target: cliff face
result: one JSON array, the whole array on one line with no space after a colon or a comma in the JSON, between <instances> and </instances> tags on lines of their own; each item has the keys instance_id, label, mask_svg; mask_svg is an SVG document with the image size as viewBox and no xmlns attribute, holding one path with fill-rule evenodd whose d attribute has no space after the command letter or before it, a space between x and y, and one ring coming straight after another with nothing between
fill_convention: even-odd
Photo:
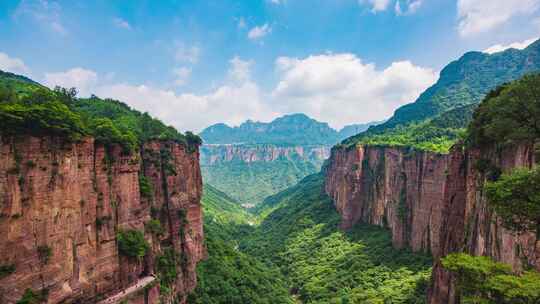
<instances>
[{"instance_id":1,"label":"cliff face","mask_svg":"<svg viewBox=\"0 0 540 304\"><path fill-rule=\"evenodd\" d=\"M518 145L499 151L495 149L476 150L478 149L467 150L459 146L455 146L450 154L448 174L443 203L440 243L441 251L435 258L443 257L452 252L464 252L474 255L490 256L496 260L512 265L516 271L528 265L540 271L540 242L536 242L536 236L532 233L518 236L503 228L498 217L489 210L483 187L490 172L480 168L479 164L488 162L492 168L500 168L504 173L516 167L531 167L535 162L534 148L530 145ZM432 284L429 297L429 303L459 303L455 295L452 275L444 270L438 262L433 269Z\"/></svg>"},{"instance_id":2,"label":"cliff face","mask_svg":"<svg viewBox=\"0 0 540 304\"><path fill-rule=\"evenodd\" d=\"M540 270L540 247L534 234L517 236L504 229L495 215L489 211L483 189L489 170L480 171L479 163L489 163L491 168L500 168L504 173L515 167L530 167L535 163L534 148L526 145L518 145L501 151L496 149L476 150L467 150L460 146L455 146L449 155L412 151L401 148L388 148L364 146L349 150L335 149L325 169L326 176L325 191L334 200L336 207L342 218L342 226L345 230L360 221L390 228L395 246L400 248L408 245L413 251L430 251L436 260L452 252L466 252L473 255L485 255L512 265L517 271L526 264ZM429 294L429 302L433 304L444 303L459 303L455 295L452 276L436 262L433 271L432 285Z\"/></svg>"},{"instance_id":3,"label":"cliff face","mask_svg":"<svg viewBox=\"0 0 540 304\"><path fill-rule=\"evenodd\" d=\"M399 248L409 246L415 251L429 251L435 253L439 253L439 227L441 222L442 200L446 177L445 176L448 158L443 155L412 151L405 149L363 146L351 150L335 149L325 170L326 174L325 189L327 194L334 200L336 207L342 218L341 226L345 229L350 228L359 221L390 228L394 245Z\"/></svg>"},{"instance_id":4,"label":"cliff face","mask_svg":"<svg viewBox=\"0 0 540 304\"><path fill-rule=\"evenodd\" d=\"M257 161L270 162L281 158L291 160L301 160L319 163L328 158L330 154L330 147L322 145L308 146L280 146L267 144L255 145L204 145L201 149L201 163L204 165L212 165L217 163L221 163L235 161L241 161L246 163L259 162Z\"/></svg>"},{"instance_id":5,"label":"cliff face","mask_svg":"<svg viewBox=\"0 0 540 304\"><path fill-rule=\"evenodd\" d=\"M16 303L27 288L37 291L47 290L49 303L116 303L126 299L130 303L158 303L160 296L158 283L154 276L155 259L164 253L165 248L172 248L185 259L178 267L171 294L161 296L165 302L172 301L172 294L179 294L181 304L196 284L195 266L204 255L201 206L200 201L202 187L198 153L187 153L185 147L176 143L148 142L138 153L123 155L119 147L108 149L90 139L75 143L68 143L59 138L44 137L4 138L0 139L0 265L13 265L16 271L0 279L0 303ZM134 259L120 255L117 244L117 232L131 229L145 231L145 224L153 218L159 219L164 230L160 236L146 231L144 235L151 248L143 259ZM153 195L141 197L138 177L143 173L147 176L153 189Z\"/></svg>"}]
</instances>

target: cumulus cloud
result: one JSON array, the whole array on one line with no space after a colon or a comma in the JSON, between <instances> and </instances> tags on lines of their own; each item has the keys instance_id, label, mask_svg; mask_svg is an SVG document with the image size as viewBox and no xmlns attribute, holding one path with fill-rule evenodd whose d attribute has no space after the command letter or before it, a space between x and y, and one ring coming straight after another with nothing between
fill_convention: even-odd
<instances>
[{"instance_id":1,"label":"cumulus cloud","mask_svg":"<svg viewBox=\"0 0 540 304\"><path fill-rule=\"evenodd\" d=\"M1 70L18 74L23 74L28 75L30 72L30 70L21 59L17 58L13 58L8 55L4 53L0 52L0 70Z\"/></svg>"},{"instance_id":2,"label":"cumulus cloud","mask_svg":"<svg viewBox=\"0 0 540 304\"><path fill-rule=\"evenodd\" d=\"M147 112L182 131L192 130L197 132L210 125L219 122L224 122L236 126L248 118L267 121L278 115L264 99L263 94L257 84L250 79L250 69L254 62L234 57L230 62L228 74L231 80L205 94L199 94L187 93L179 94L172 90L146 85L137 85L126 83L114 83L108 75L102 76L91 70L80 68L74 68L64 72L50 73L45 74L45 84L52 88L57 85L64 87L76 87L79 91L79 96L85 97L93 93L101 97L118 99L128 104L139 111ZM175 84L181 85L183 81L187 81L191 72L191 68L181 67L173 70L173 74L177 77Z\"/></svg>"},{"instance_id":3,"label":"cumulus cloud","mask_svg":"<svg viewBox=\"0 0 540 304\"><path fill-rule=\"evenodd\" d=\"M339 128L347 124L383 119L389 117L397 107L415 100L421 92L436 81L436 74L430 69L416 66L408 61L393 62L389 67L382 70L377 69L375 65L363 63L361 59L352 54L324 54L301 59L286 57L276 59L276 69L281 79L272 93L272 98L279 106L282 112L303 112L318 119L329 122L332 126Z\"/></svg>"},{"instance_id":4,"label":"cumulus cloud","mask_svg":"<svg viewBox=\"0 0 540 304\"><path fill-rule=\"evenodd\" d=\"M98 91L99 95L115 98L126 102L136 109L147 112L182 131L193 130L197 132L210 125L219 122L223 122L233 125L238 125L246 119L251 118L258 120L269 120L277 115L262 100L261 93L257 85L251 82L246 82L238 85L224 85L206 95L186 94L177 94L173 91L160 89L143 85L136 86L127 84L119 84L101 87Z\"/></svg>"},{"instance_id":5,"label":"cumulus cloud","mask_svg":"<svg viewBox=\"0 0 540 304\"><path fill-rule=\"evenodd\" d=\"M175 80L175 84L179 86L182 86L186 84L191 75L192 69L187 67L178 67L180 68L176 68L172 71L176 78Z\"/></svg>"},{"instance_id":6,"label":"cumulus cloud","mask_svg":"<svg viewBox=\"0 0 540 304\"><path fill-rule=\"evenodd\" d=\"M269 34L272 30L270 26L266 23L264 25L260 26L256 26L249 31L247 37L251 40L257 40L262 38Z\"/></svg>"},{"instance_id":7,"label":"cumulus cloud","mask_svg":"<svg viewBox=\"0 0 540 304\"><path fill-rule=\"evenodd\" d=\"M505 45L499 44L494 45L488 48L483 51L485 53L491 54L504 51L504 50L512 48L521 50L524 49L528 46L540 38L538 36L537 38L533 38L520 42L516 42Z\"/></svg>"},{"instance_id":8,"label":"cumulus cloud","mask_svg":"<svg viewBox=\"0 0 540 304\"><path fill-rule=\"evenodd\" d=\"M384 11L388 8L390 4L390 0L358 0L359 4L362 5L368 5L371 7L371 11L374 13L376 13L380 11Z\"/></svg>"},{"instance_id":9,"label":"cumulus cloud","mask_svg":"<svg viewBox=\"0 0 540 304\"><path fill-rule=\"evenodd\" d=\"M96 93L98 96L114 98L125 102L138 110L147 112L182 131L189 130L200 131L211 124L222 122L232 125L237 125L248 119L267 121L286 113L303 112L321 121L329 122L334 128L339 128L347 124L371 121L388 118L397 107L415 100L419 94L436 80L436 74L430 69L417 66L409 61L394 62L390 66L381 69L370 63L365 63L354 54L333 54L329 53L302 58L280 57L275 61L275 72L279 80L274 88L268 91L262 90L251 77L251 70L256 62L236 57L230 59L226 78L223 84L203 94L187 93L178 93L172 90L148 85L137 85L126 83L114 83L112 80L100 77L93 71L77 68L61 73L46 74L47 84L51 86L78 87L82 94ZM192 70L179 68L172 73L184 82Z\"/></svg>"},{"instance_id":10,"label":"cumulus cloud","mask_svg":"<svg viewBox=\"0 0 540 304\"><path fill-rule=\"evenodd\" d=\"M17 21L20 18L30 18L57 33L64 35L68 33L61 20L61 7L58 2L45 0L22 0L14 11L13 16Z\"/></svg>"},{"instance_id":11,"label":"cumulus cloud","mask_svg":"<svg viewBox=\"0 0 540 304\"><path fill-rule=\"evenodd\" d=\"M492 0L488 1L480 0L458 0L457 5L459 23L458 28L459 34L464 37L473 35L491 30L507 22L513 17L521 15L530 14L538 9L540 5L540 0Z\"/></svg>"},{"instance_id":12,"label":"cumulus cloud","mask_svg":"<svg viewBox=\"0 0 540 304\"><path fill-rule=\"evenodd\" d=\"M124 29L130 30L131 29L131 25L126 21L118 17L114 18L113 19L113 24L118 27Z\"/></svg>"},{"instance_id":13,"label":"cumulus cloud","mask_svg":"<svg viewBox=\"0 0 540 304\"><path fill-rule=\"evenodd\" d=\"M59 86L67 88L76 87L79 93L79 96L86 97L93 93L97 84L98 80L98 76L96 72L83 68L77 67L64 72L48 73L45 74L45 83L48 87L53 88L56 86Z\"/></svg>"}]
</instances>

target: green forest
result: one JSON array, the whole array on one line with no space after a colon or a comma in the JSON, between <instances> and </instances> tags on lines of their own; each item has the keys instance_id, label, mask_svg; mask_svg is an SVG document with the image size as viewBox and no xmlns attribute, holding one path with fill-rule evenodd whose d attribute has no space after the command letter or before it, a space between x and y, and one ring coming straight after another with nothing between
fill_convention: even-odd
<instances>
[{"instance_id":1,"label":"green forest","mask_svg":"<svg viewBox=\"0 0 540 304\"><path fill-rule=\"evenodd\" d=\"M192 303L293 303L297 302L304 303L425 303L425 294L431 270L431 257L393 248L389 231L378 227L359 225L349 232L343 232L338 228L339 217L329 198L322 194L323 175L316 174L307 177L295 186L266 200L259 210L267 216L248 215L231 199L207 184L203 198L207 244L210 256L208 260L199 265L198 272L201 283L191 298ZM230 299L243 299L236 302Z\"/></svg>"},{"instance_id":2,"label":"green forest","mask_svg":"<svg viewBox=\"0 0 540 304\"><path fill-rule=\"evenodd\" d=\"M140 113L122 102L110 99L101 99L95 95L88 98L77 98L77 92L74 88L68 89L57 87L51 90L24 77L0 71L0 118L3 122L0 131L6 135L18 135L25 134L37 136L46 136L55 135L74 141L80 140L86 136L93 136L98 143L107 145L116 144L121 145L126 153L139 149L140 145L146 141L154 139L161 140L169 140L184 144L191 151L203 142L198 136L188 131L184 136L171 126L167 126L157 119L153 118L147 113Z\"/></svg>"}]
</instances>

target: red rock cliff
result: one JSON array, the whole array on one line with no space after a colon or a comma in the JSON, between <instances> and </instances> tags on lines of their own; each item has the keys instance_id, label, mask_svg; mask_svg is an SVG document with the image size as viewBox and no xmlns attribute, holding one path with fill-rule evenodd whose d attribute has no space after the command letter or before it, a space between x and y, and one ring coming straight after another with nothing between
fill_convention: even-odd
<instances>
[{"instance_id":1,"label":"red rock cliff","mask_svg":"<svg viewBox=\"0 0 540 304\"><path fill-rule=\"evenodd\" d=\"M325 191L334 200L336 207L342 218L341 228L348 229L359 221L390 228L395 246L399 248L409 246L415 251L429 251L435 253L439 253L439 229L441 218L443 192L446 180L447 156L398 148L362 146L348 150L342 149L333 149L331 157L325 169L326 174Z\"/></svg>"},{"instance_id":2,"label":"red rock cliff","mask_svg":"<svg viewBox=\"0 0 540 304\"><path fill-rule=\"evenodd\" d=\"M77 143L69 143L59 138L43 137L0 138L0 252L0 265L15 265L15 272L0 278L0 303L16 303L28 287L35 291L47 290L49 303L116 303L126 299L129 303L146 303L171 302L176 294L180 303L184 302L187 295L196 285L195 265L204 255L202 221L200 201L202 189L198 152L188 153L183 145L166 142L149 142L136 153L124 156L118 146L108 149L89 138ZM119 254L116 236L118 231L132 229L144 231L146 223L153 218L159 219L165 232L160 235L144 232L151 249L143 259L130 259ZM160 295L155 272L155 259L164 253L165 248L172 248L183 258L177 267L177 276L169 294ZM138 178L141 174L147 176L153 188L153 196L141 197Z\"/></svg>"},{"instance_id":3,"label":"red rock cliff","mask_svg":"<svg viewBox=\"0 0 540 304\"><path fill-rule=\"evenodd\" d=\"M488 163L494 168L500 168L504 173L516 167L531 167L535 163L534 148L529 145L517 145L503 150L489 149L482 150L472 149L467 150L458 145L451 150L447 181L444 197L440 238L441 253L435 256L436 260L441 257L453 252L464 252L474 255L490 256L496 260L512 265L514 269L519 270L526 264L540 271L540 243L536 243L536 237L533 233L517 236L502 227L498 218L488 208L483 186L490 172L485 170L480 171L479 162ZM459 303L454 291L453 278L437 261L433 270L429 302L433 304Z\"/></svg>"},{"instance_id":4,"label":"red rock cliff","mask_svg":"<svg viewBox=\"0 0 540 304\"><path fill-rule=\"evenodd\" d=\"M391 229L394 245L399 248L408 246L414 251L430 251L436 260L452 252L466 252L473 255L485 255L512 265L517 270L525 263L540 270L540 248L533 233L517 237L502 227L496 216L489 211L483 189L487 173L478 172L479 160L490 163L493 167L508 171L515 167L531 167L535 162L533 148L525 145L517 146L498 152L494 149L478 150L466 150L457 144L448 155L397 148L362 146L348 150L335 148L325 170L326 177L325 188L327 194L334 200L336 207L342 218L341 228L347 229L359 221L386 227ZM452 276L441 268L437 261L433 270L432 285L429 292L429 302L434 304L459 303L455 295Z\"/></svg>"}]
</instances>

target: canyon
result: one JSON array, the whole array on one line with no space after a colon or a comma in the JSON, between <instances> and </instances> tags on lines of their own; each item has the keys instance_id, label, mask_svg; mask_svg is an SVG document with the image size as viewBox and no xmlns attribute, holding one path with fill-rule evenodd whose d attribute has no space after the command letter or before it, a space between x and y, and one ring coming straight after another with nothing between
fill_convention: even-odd
<instances>
[{"instance_id":1,"label":"canyon","mask_svg":"<svg viewBox=\"0 0 540 304\"><path fill-rule=\"evenodd\" d=\"M534 233L516 235L502 227L500 219L488 208L483 186L490 174L489 170L499 170L507 172L516 167L532 167L537 157L534 144L522 144L500 149L494 147L478 148L469 148L457 143L448 154L419 151L408 148L383 147L361 145L347 149L334 147L330 160L325 167L325 192L333 199L335 206L341 217L341 228L349 229L359 221L389 228L392 234L392 240L396 248L408 247L416 252L429 252L434 256L435 262L428 299L428 303L459 303L454 284L453 276L442 268L438 259L452 252L464 252L474 255L483 255L511 265L515 271L528 267L540 270L540 245ZM485 169L478 165L486 163L493 169Z\"/></svg>"},{"instance_id":2,"label":"canyon","mask_svg":"<svg viewBox=\"0 0 540 304\"><path fill-rule=\"evenodd\" d=\"M164 303L185 303L188 295L196 286L197 279L195 269L198 262L205 257L204 238L201 207L202 181L199 165L199 152L173 141L151 141L144 143L136 152L126 153L119 145L105 146L88 137L73 142L61 137L2 136L0 150L0 232L3 236L0 240L0 265L11 265L13 273L0 277L0 302L8 304L18 302L28 288L47 296L49 303ZM143 258L133 258L119 253L118 238L120 231L144 231L144 238L150 246ZM167 293L160 293L160 286L154 270L167 250L177 253L174 266L174 277ZM163 231L157 235L144 227L153 219L160 221ZM141 192L140 179L144 175L151 186L151 194Z\"/></svg>"}]
</instances>

